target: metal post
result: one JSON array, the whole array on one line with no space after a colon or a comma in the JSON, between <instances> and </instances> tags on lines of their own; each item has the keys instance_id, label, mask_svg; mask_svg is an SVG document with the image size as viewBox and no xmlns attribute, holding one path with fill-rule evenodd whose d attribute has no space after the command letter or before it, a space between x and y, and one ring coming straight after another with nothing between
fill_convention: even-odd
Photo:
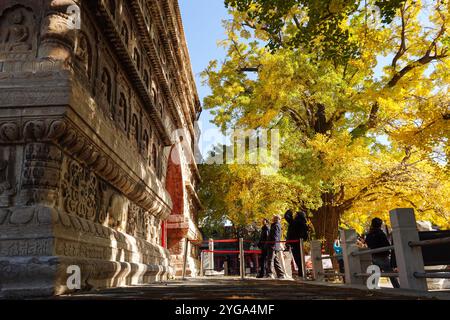
<instances>
[{"instance_id":1,"label":"metal post","mask_svg":"<svg viewBox=\"0 0 450 320\"><path fill-rule=\"evenodd\" d=\"M323 271L323 265L321 257L322 257L322 242L318 240L315 240L311 241L311 257L313 272L313 277L315 281L322 281L324 280Z\"/></svg>"},{"instance_id":2,"label":"metal post","mask_svg":"<svg viewBox=\"0 0 450 320\"><path fill-rule=\"evenodd\" d=\"M345 284L352 284L363 285L365 280L361 277L356 277L357 274L362 272L362 268L361 263L360 256L353 256L352 253L360 251L357 245L357 234L355 230L351 229L349 230L341 230L341 240L342 252L344 261L345 279Z\"/></svg>"},{"instance_id":3,"label":"metal post","mask_svg":"<svg viewBox=\"0 0 450 320\"><path fill-rule=\"evenodd\" d=\"M228 261L224 261L224 276L228 276Z\"/></svg>"},{"instance_id":4,"label":"metal post","mask_svg":"<svg viewBox=\"0 0 450 320\"><path fill-rule=\"evenodd\" d=\"M299 239L300 253L301 266L296 266L299 268L301 268L302 272L302 277L305 281L306 277L306 265L305 258L304 245L304 241L303 239Z\"/></svg>"},{"instance_id":5,"label":"metal post","mask_svg":"<svg viewBox=\"0 0 450 320\"><path fill-rule=\"evenodd\" d=\"M396 259L399 271L399 277L401 288L422 291L427 291L427 279L415 277L415 273L424 273L424 264L421 246L410 246L410 242L419 241L419 236L415 220L414 209L407 209L395 209L390 212L390 217L392 228L393 241L394 243Z\"/></svg>"},{"instance_id":6,"label":"metal post","mask_svg":"<svg viewBox=\"0 0 450 320\"><path fill-rule=\"evenodd\" d=\"M245 266L244 245L243 238L240 238L239 240L240 264L240 273L242 281L244 278L245 280Z\"/></svg>"},{"instance_id":7,"label":"metal post","mask_svg":"<svg viewBox=\"0 0 450 320\"><path fill-rule=\"evenodd\" d=\"M189 244L189 239L187 238L185 238L184 254L183 263L182 275L182 279L185 280L186 273L187 261L188 252Z\"/></svg>"}]
</instances>

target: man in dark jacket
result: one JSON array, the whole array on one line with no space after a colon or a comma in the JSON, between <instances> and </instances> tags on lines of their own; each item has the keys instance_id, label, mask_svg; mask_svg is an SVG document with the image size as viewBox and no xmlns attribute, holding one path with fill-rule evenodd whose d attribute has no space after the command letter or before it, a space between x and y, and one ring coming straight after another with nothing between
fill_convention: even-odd
<instances>
[{"instance_id":1,"label":"man in dark jacket","mask_svg":"<svg viewBox=\"0 0 450 320\"><path fill-rule=\"evenodd\" d=\"M380 218L374 218L371 223L371 227L369 232L366 236L365 241L367 245L370 249L382 248L383 247L391 246L391 244L387 238L386 234L381 229L383 222ZM382 272L394 272L391 266L390 255L390 251L386 251L384 252L372 254L372 260L373 264L379 266ZM394 288L400 288L400 285L396 277L390 277L390 280Z\"/></svg>"},{"instance_id":2,"label":"man in dark jacket","mask_svg":"<svg viewBox=\"0 0 450 320\"><path fill-rule=\"evenodd\" d=\"M285 214L285 219L288 223L288 228L287 233L286 240L293 240L297 241L300 239L307 240L308 236L308 230L306 218L305 213L301 211L297 212L295 219L291 210L288 210ZM300 249L299 243L292 243L288 245L291 251L293 257L298 268L298 273L299 277L303 277L302 269Z\"/></svg>"},{"instance_id":3,"label":"man in dark jacket","mask_svg":"<svg viewBox=\"0 0 450 320\"><path fill-rule=\"evenodd\" d=\"M269 234L267 249L266 276L272 278L273 274L272 268L274 267L276 273L278 278L281 279L285 278L283 269L279 254L281 250L281 243L280 245L282 231L281 226L281 216L275 215L273 219Z\"/></svg>"},{"instance_id":4,"label":"man in dark jacket","mask_svg":"<svg viewBox=\"0 0 450 320\"><path fill-rule=\"evenodd\" d=\"M259 241L258 246L261 250L260 261L259 260L260 266L260 270L258 275L257 278L262 278L266 276L266 267L267 253L267 249L268 245L267 242L269 238L269 220L267 219L263 219L263 225L262 227Z\"/></svg>"}]
</instances>

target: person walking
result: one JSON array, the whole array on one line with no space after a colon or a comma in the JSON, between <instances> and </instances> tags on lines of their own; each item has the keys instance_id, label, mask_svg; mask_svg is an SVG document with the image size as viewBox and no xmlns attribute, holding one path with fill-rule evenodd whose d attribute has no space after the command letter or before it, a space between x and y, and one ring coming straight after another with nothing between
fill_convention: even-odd
<instances>
[{"instance_id":1,"label":"person walking","mask_svg":"<svg viewBox=\"0 0 450 320\"><path fill-rule=\"evenodd\" d=\"M266 266L268 246L267 242L269 238L269 224L270 224L268 219L263 219L259 242L258 241L258 246L261 251L261 253L259 263L260 270L257 276L257 278L261 278L265 277L267 273L266 272L267 267Z\"/></svg>"},{"instance_id":2,"label":"person walking","mask_svg":"<svg viewBox=\"0 0 450 320\"><path fill-rule=\"evenodd\" d=\"M371 227L365 239L365 243L367 244L368 248L373 249L391 246L391 244L388 239L386 235L382 230L383 221L378 218L374 218L371 223ZM390 259L390 251L384 251L386 252L376 253L372 254L372 260L373 264L378 266L382 272L393 272ZM400 288L400 285L398 281L397 277L390 277L390 280L394 288Z\"/></svg>"},{"instance_id":3,"label":"person walking","mask_svg":"<svg viewBox=\"0 0 450 320\"><path fill-rule=\"evenodd\" d=\"M291 241L297 241L300 239L307 240L308 236L308 228L307 224L306 215L303 211L298 211L294 219L292 210L288 210L285 214L285 219L288 223L288 228L286 238L286 240ZM290 250L298 269L298 276L303 277L300 246L299 243L292 243L288 245Z\"/></svg>"},{"instance_id":4,"label":"person walking","mask_svg":"<svg viewBox=\"0 0 450 320\"><path fill-rule=\"evenodd\" d=\"M280 252L282 251L281 244L280 245L282 231L281 224L281 217L275 214L273 217L271 228L270 227L267 249L266 274L266 278L273 278L273 273L272 269L274 268L278 279L284 279L285 275L282 267L282 263L280 259Z\"/></svg>"}]
</instances>

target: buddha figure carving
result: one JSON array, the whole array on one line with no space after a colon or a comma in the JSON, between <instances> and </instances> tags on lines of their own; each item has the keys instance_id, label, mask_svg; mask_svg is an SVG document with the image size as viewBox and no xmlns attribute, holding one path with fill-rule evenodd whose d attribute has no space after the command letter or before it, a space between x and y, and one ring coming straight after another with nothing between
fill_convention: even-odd
<instances>
[{"instance_id":1,"label":"buddha figure carving","mask_svg":"<svg viewBox=\"0 0 450 320\"><path fill-rule=\"evenodd\" d=\"M122 93L119 100L119 106L118 106L116 118L120 127L125 131L126 131L126 118L127 106L125 98Z\"/></svg>"},{"instance_id":2,"label":"buddha figure carving","mask_svg":"<svg viewBox=\"0 0 450 320\"><path fill-rule=\"evenodd\" d=\"M139 145L139 128L138 119L136 115L133 115L132 119L131 132L131 136L133 140L133 142L135 142L138 147Z\"/></svg>"},{"instance_id":3,"label":"buddha figure carving","mask_svg":"<svg viewBox=\"0 0 450 320\"><path fill-rule=\"evenodd\" d=\"M1 195L6 191L12 188L8 180L8 161L6 160L0 160L0 195Z\"/></svg>"},{"instance_id":4,"label":"buddha figure carving","mask_svg":"<svg viewBox=\"0 0 450 320\"><path fill-rule=\"evenodd\" d=\"M20 52L32 50L32 46L30 40L30 32L29 28L26 24L26 19L21 9L13 11L7 18L8 24L6 35L4 40L6 47L5 46L6 51L13 52Z\"/></svg>"},{"instance_id":5,"label":"buddha figure carving","mask_svg":"<svg viewBox=\"0 0 450 320\"><path fill-rule=\"evenodd\" d=\"M100 92L100 96L102 100L103 98L106 102L110 103L111 95L111 79L106 69L104 69L101 77Z\"/></svg>"}]
</instances>

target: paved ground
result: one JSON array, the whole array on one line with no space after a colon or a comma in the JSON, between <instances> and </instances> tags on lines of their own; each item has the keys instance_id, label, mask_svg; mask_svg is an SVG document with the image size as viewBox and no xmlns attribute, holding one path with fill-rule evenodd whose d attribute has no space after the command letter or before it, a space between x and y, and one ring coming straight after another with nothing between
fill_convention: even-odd
<instances>
[{"instance_id":1,"label":"paved ground","mask_svg":"<svg viewBox=\"0 0 450 320\"><path fill-rule=\"evenodd\" d=\"M239 299L308 300L365 300L420 299L425 297L407 295L399 292L393 295L392 290L374 291L362 290L334 285L317 285L296 281L256 279L241 280L234 278L229 278L209 279L192 279L184 281L172 281L142 286L110 289L81 294L60 297L56 299L70 300L75 299L89 300L120 299L145 300L149 299L172 300L194 300ZM450 298L450 293L441 296Z\"/></svg>"}]
</instances>

